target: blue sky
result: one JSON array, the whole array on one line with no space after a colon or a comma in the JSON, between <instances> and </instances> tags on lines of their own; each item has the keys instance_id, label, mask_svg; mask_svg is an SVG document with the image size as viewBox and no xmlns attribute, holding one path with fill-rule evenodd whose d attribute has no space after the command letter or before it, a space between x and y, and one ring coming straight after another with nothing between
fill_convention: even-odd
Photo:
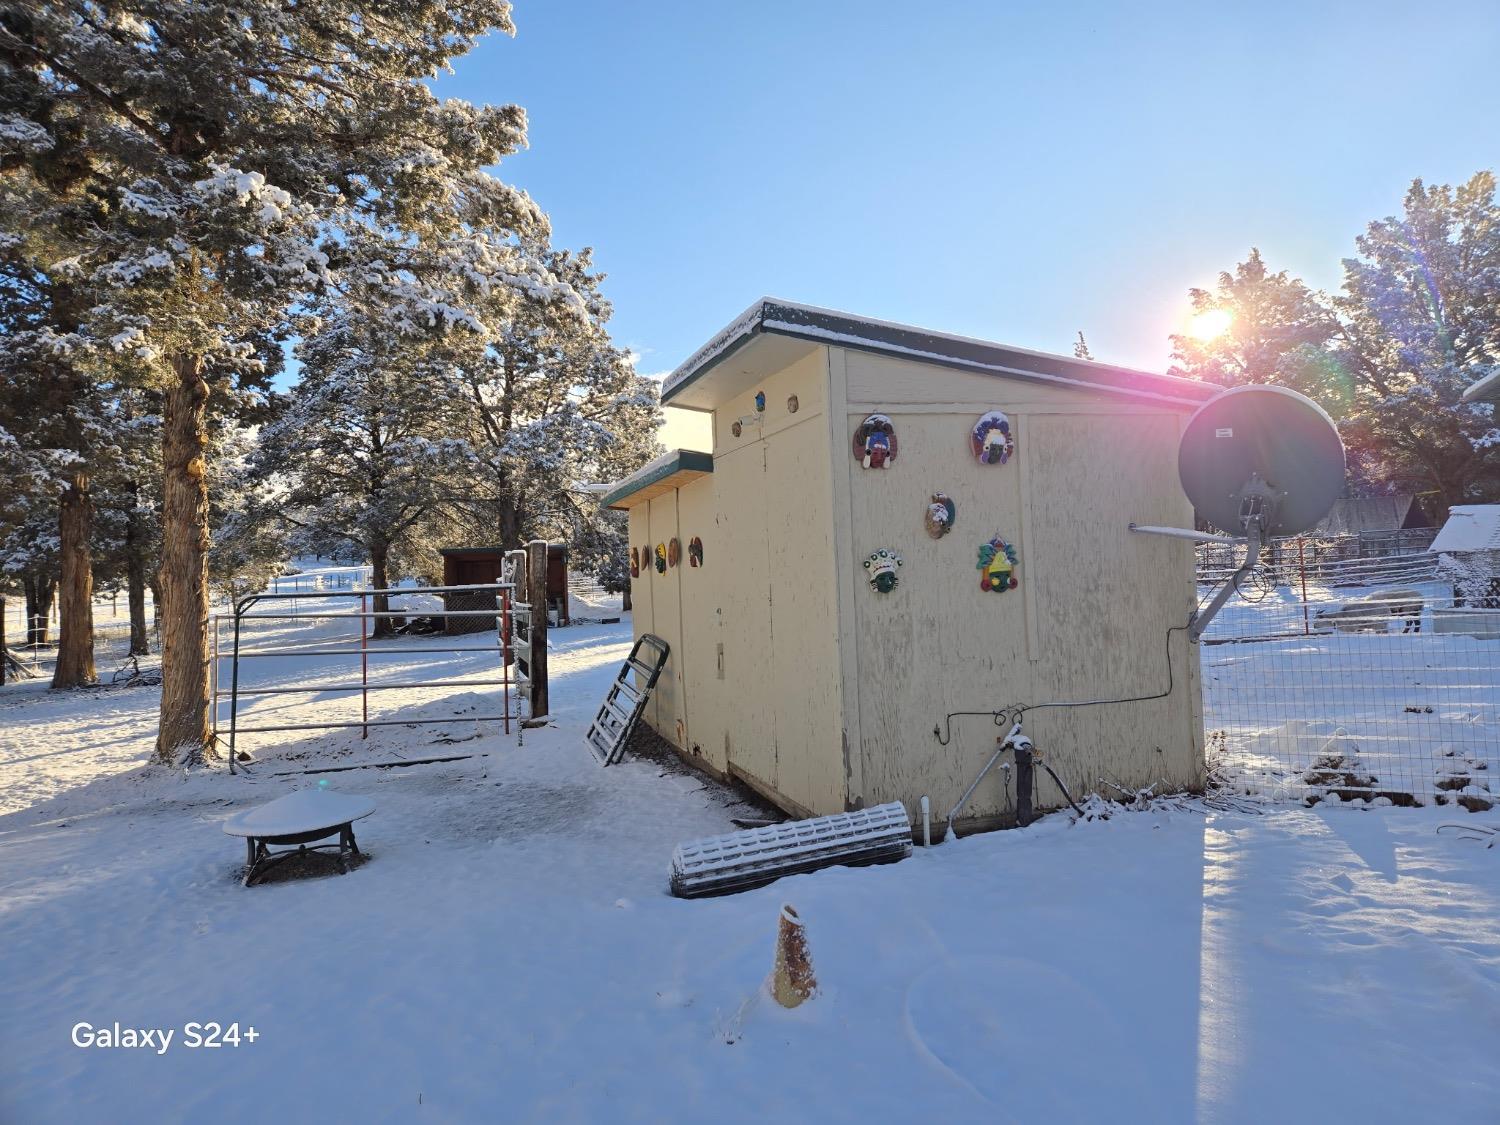
<instances>
[{"instance_id":1,"label":"blue sky","mask_svg":"<svg viewBox=\"0 0 1500 1125\"><path fill-rule=\"evenodd\" d=\"M1408 181L1454 182L1496 164L1500 148L1500 4L1481 2L1179 4L847 3L592 3L579 0L518 0L516 39L489 38L438 83L442 94L526 107L532 147L499 167L501 177L528 190L551 216L559 244L594 247L614 304L616 341L641 353L641 371L668 371L758 296L768 294L1044 350L1067 351L1082 328L1097 358L1163 370L1192 285L1209 284L1257 244L1273 269L1288 268L1318 287L1337 286L1340 262L1367 221L1396 212Z\"/></svg>"}]
</instances>

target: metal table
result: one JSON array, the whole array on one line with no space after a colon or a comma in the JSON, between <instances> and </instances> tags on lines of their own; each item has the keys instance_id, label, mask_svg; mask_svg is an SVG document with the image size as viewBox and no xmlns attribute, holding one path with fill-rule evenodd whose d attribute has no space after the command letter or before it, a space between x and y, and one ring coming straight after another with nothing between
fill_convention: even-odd
<instances>
[{"instance_id":1,"label":"metal table","mask_svg":"<svg viewBox=\"0 0 1500 1125\"><path fill-rule=\"evenodd\" d=\"M243 885L247 887L280 862L315 850L337 850L340 873L347 873L349 859L360 855L352 828L353 822L375 812L375 803L371 798L317 788L297 791L255 808L236 814L224 822L223 829L226 834L247 839L247 860ZM314 843L337 835L337 843L321 844ZM272 844L285 850L272 852Z\"/></svg>"}]
</instances>

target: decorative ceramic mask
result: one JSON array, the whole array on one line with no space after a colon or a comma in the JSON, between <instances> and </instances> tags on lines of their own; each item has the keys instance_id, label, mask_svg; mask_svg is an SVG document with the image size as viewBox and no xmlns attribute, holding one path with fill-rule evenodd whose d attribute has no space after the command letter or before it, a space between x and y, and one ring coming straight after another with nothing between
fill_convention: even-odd
<instances>
[{"instance_id":1,"label":"decorative ceramic mask","mask_svg":"<svg viewBox=\"0 0 1500 1125\"><path fill-rule=\"evenodd\" d=\"M998 536L979 547L977 567L981 572L981 589L991 592L1004 592L1017 586L1019 581L1014 571L1018 562L1016 549Z\"/></svg>"},{"instance_id":2,"label":"decorative ceramic mask","mask_svg":"<svg viewBox=\"0 0 1500 1125\"><path fill-rule=\"evenodd\" d=\"M703 545L700 537L695 536L690 541L688 548L688 554L690 567L696 568L703 565Z\"/></svg>"},{"instance_id":3,"label":"decorative ceramic mask","mask_svg":"<svg viewBox=\"0 0 1500 1125\"><path fill-rule=\"evenodd\" d=\"M667 557L669 566L675 567L679 564L681 556L681 550L679 538L674 537L669 541Z\"/></svg>"},{"instance_id":4,"label":"decorative ceramic mask","mask_svg":"<svg viewBox=\"0 0 1500 1125\"><path fill-rule=\"evenodd\" d=\"M956 509L952 500L945 494L939 492L932 495L932 499L926 510L924 522L929 536L935 539L940 539L952 530L956 517Z\"/></svg>"},{"instance_id":5,"label":"decorative ceramic mask","mask_svg":"<svg viewBox=\"0 0 1500 1125\"><path fill-rule=\"evenodd\" d=\"M902 558L891 549L882 548L870 554L864 562L871 588L880 594L888 593L898 585L898 570L903 564Z\"/></svg>"},{"instance_id":6,"label":"decorative ceramic mask","mask_svg":"<svg viewBox=\"0 0 1500 1125\"><path fill-rule=\"evenodd\" d=\"M638 548L632 547L630 551L630 574L632 578L639 577L640 571L640 553Z\"/></svg>"},{"instance_id":7,"label":"decorative ceramic mask","mask_svg":"<svg viewBox=\"0 0 1500 1125\"><path fill-rule=\"evenodd\" d=\"M659 574L664 574L667 569L667 557L665 545L659 542L655 547L654 556L655 568Z\"/></svg>"},{"instance_id":8,"label":"decorative ceramic mask","mask_svg":"<svg viewBox=\"0 0 1500 1125\"><path fill-rule=\"evenodd\" d=\"M973 428L971 435L971 448L978 461L983 464L1005 464L1016 450L1009 417L1001 411L990 411L981 416Z\"/></svg>"},{"instance_id":9,"label":"decorative ceramic mask","mask_svg":"<svg viewBox=\"0 0 1500 1125\"><path fill-rule=\"evenodd\" d=\"M852 446L854 455L866 469L884 469L897 458L898 445L893 423L889 417L882 414L872 414L863 421L854 434Z\"/></svg>"}]
</instances>

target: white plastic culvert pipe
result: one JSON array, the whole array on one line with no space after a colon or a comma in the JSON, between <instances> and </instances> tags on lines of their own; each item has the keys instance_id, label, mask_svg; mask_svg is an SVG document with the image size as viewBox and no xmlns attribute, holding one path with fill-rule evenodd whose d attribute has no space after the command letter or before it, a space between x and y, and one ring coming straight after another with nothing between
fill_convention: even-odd
<instances>
[{"instance_id":1,"label":"white plastic culvert pipe","mask_svg":"<svg viewBox=\"0 0 1500 1125\"><path fill-rule=\"evenodd\" d=\"M924 847L931 847L930 822L930 801L928 795L923 795L920 800L920 804L922 817L923 837L923 843Z\"/></svg>"}]
</instances>

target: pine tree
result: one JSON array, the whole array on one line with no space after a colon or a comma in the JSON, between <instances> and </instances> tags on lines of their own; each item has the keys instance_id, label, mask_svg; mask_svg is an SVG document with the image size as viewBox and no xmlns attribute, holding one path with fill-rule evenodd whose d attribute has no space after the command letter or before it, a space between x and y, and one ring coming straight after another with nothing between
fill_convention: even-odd
<instances>
[{"instance_id":1,"label":"pine tree","mask_svg":"<svg viewBox=\"0 0 1500 1125\"><path fill-rule=\"evenodd\" d=\"M591 253L532 248L549 272L581 297L583 309L530 298L491 319L500 328L488 335L454 336L450 358L462 387L469 424L465 435L473 452L474 487L450 506L461 526L510 550L533 538L563 538L579 546L574 556L604 581L616 583L628 549L623 524L611 513L602 512L588 485L624 477L660 451L655 435L661 420L657 384L636 374L628 355L611 342L606 327L613 310L601 292L602 275L594 270Z\"/></svg>"},{"instance_id":2,"label":"pine tree","mask_svg":"<svg viewBox=\"0 0 1500 1125\"><path fill-rule=\"evenodd\" d=\"M1298 389L1325 402L1348 389L1328 377L1327 348L1339 331L1338 321L1322 297L1285 271L1271 273L1257 249L1252 248L1249 257L1231 272L1221 272L1216 290L1189 289L1194 316L1216 310L1229 314L1229 327L1221 334L1203 340L1187 334L1173 335L1173 374L1231 386L1268 382Z\"/></svg>"},{"instance_id":3,"label":"pine tree","mask_svg":"<svg viewBox=\"0 0 1500 1125\"><path fill-rule=\"evenodd\" d=\"M1379 473L1390 482L1436 493L1436 515L1445 517L1449 506L1500 494L1500 433L1490 405L1463 403L1462 392L1500 365L1500 210L1493 173L1482 172L1456 188L1414 182L1405 197L1403 214L1373 222L1357 241L1359 257L1344 260L1344 291L1337 304L1344 321L1343 352L1358 378L1358 389L1350 408L1347 429L1361 447L1379 451Z\"/></svg>"},{"instance_id":4,"label":"pine tree","mask_svg":"<svg viewBox=\"0 0 1500 1125\"><path fill-rule=\"evenodd\" d=\"M285 400L278 418L263 430L253 475L275 489L268 502L278 516L303 532L303 541L322 553L353 544L372 564L372 586L381 590L393 585L393 562L415 556L414 538L425 529L427 517L457 488L470 458L466 443L448 435L462 426L456 417L459 389L446 367L434 362L420 335L392 332L393 312L380 301L381 288L358 286L325 303L326 317L297 347L302 366L300 380ZM380 637L393 631L396 619L377 617L372 632ZM389 611L388 598L378 595L373 608L378 614Z\"/></svg>"},{"instance_id":5,"label":"pine tree","mask_svg":"<svg viewBox=\"0 0 1500 1125\"><path fill-rule=\"evenodd\" d=\"M327 283L333 247L319 243L320 223L333 214L361 213L373 221L513 203L513 196L476 173L523 142L522 112L437 101L424 81L490 29L512 30L505 0L416 0L399 8L353 0L314 0L289 6L277 0L130 0L105 7L88 0L41 0L0 19L0 60L6 68L0 134L6 141L0 172L22 167L91 195L99 214L76 261L81 278L112 298L92 306L81 337L132 354L163 393L161 614L163 626L163 685L157 753L164 761L203 754L208 746L208 525L206 410L211 391L263 360L292 303Z\"/></svg>"},{"instance_id":6,"label":"pine tree","mask_svg":"<svg viewBox=\"0 0 1500 1125\"><path fill-rule=\"evenodd\" d=\"M108 364L86 364L77 345L79 330L97 296L66 268L47 265L64 259L73 245L66 233L81 202L68 191L56 196L25 170L0 177L0 210L33 215L34 223L0 238L0 335L7 341L0 353L0 423L11 436L17 456L31 455L33 469L51 466L44 489L50 495L57 520L55 568L47 582L57 581L60 625L53 688L75 687L95 681L92 610L93 574L91 551L94 517L93 481L102 465L108 463L116 444Z\"/></svg>"}]
</instances>

